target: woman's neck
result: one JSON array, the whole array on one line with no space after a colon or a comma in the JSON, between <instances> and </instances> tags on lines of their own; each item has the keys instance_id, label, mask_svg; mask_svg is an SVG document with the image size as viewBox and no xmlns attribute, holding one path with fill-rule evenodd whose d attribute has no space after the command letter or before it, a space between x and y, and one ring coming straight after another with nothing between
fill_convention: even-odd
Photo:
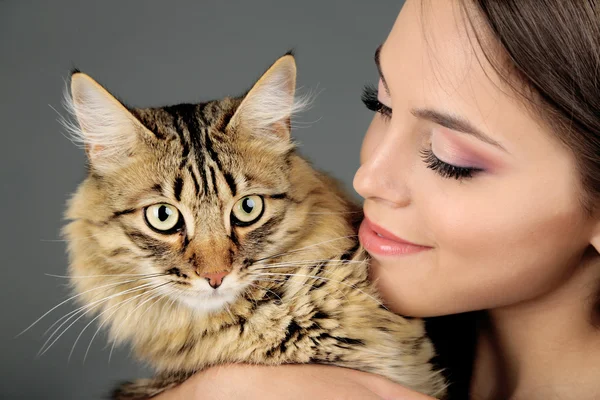
<instances>
[{"instance_id":1,"label":"woman's neck","mask_svg":"<svg viewBox=\"0 0 600 400\"><path fill-rule=\"evenodd\" d=\"M475 360L472 388L472 400L526 399L530 400L554 398L567 399L585 399L600 398L600 330L590 324L598 294L598 284L600 280L600 255L591 248L570 276L556 288L538 298L512 306L490 310L487 319L482 325Z\"/></svg>"}]
</instances>

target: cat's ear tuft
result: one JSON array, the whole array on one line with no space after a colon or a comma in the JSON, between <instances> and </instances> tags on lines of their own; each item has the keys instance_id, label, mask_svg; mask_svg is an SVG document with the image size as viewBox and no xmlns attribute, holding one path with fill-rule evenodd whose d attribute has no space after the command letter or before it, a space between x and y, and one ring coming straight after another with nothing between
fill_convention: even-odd
<instances>
[{"instance_id":1,"label":"cat's ear tuft","mask_svg":"<svg viewBox=\"0 0 600 400\"><path fill-rule=\"evenodd\" d=\"M144 126L133 116L129 110L105 89L89 76L75 70L71 76L70 93L65 100L67 109L74 115L78 124L70 124L68 127L74 141L84 145L91 165L100 171L110 169L122 164L123 158L130 155L139 139L139 135L148 134Z\"/></svg>"},{"instance_id":2,"label":"cat's ear tuft","mask_svg":"<svg viewBox=\"0 0 600 400\"><path fill-rule=\"evenodd\" d=\"M306 107L306 102L295 100L296 78L296 63L292 54L286 54L275 62L262 76L255 84L242 101L227 127L234 130L246 130L254 134L281 138L289 140L291 127L291 116Z\"/></svg>"}]
</instances>

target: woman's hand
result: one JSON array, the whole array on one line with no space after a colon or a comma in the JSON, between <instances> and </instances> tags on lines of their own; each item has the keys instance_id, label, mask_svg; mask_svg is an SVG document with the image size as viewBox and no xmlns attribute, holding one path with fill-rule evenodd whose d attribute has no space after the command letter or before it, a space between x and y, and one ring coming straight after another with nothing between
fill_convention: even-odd
<instances>
[{"instance_id":1,"label":"woman's hand","mask_svg":"<svg viewBox=\"0 0 600 400\"><path fill-rule=\"evenodd\" d=\"M213 367L197 374L179 386L156 397L155 400L196 400L200 399L223 400L235 399L288 400L298 400L302 399L317 400L323 399L390 400L432 400L433 398L411 391L380 376L344 368L321 365L285 365L276 367L238 364Z\"/></svg>"}]
</instances>

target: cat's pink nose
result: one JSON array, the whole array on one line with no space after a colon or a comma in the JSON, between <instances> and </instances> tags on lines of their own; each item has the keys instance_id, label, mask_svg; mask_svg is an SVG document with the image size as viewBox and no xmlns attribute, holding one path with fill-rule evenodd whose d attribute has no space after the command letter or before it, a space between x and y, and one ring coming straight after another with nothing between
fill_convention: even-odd
<instances>
[{"instance_id":1,"label":"cat's pink nose","mask_svg":"<svg viewBox=\"0 0 600 400\"><path fill-rule=\"evenodd\" d=\"M222 283L223 280L225 276L227 276L229 272L223 271L222 272L210 273L204 273L200 274L200 276L206 279L211 287L215 289L219 287Z\"/></svg>"}]
</instances>

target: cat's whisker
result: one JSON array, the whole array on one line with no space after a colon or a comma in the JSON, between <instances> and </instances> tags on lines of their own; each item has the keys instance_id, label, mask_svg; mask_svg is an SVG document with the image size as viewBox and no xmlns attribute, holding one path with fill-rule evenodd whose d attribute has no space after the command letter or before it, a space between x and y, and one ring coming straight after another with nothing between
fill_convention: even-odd
<instances>
[{"instance_id":1,"label":"cat's whisker","mask_svg":"<svg viewBox=\"0 0 600 400\"><path fill-rule=\"evenodd\" d=\"M44 275L51 277L59 278L72 279L92 278L103 277L111 277L115 276L124 277L154 277L158 276L167 275L168 274L162 273L138 274L113 274L91 275L84 275L72 276L58 275L46 273Z\"/></svg>"},{"instance_id":2,"label":"cat's whisker","mask_svg":"<svg viewBox=\"0 0 600 400\"><path fill-rule=\"evenodd\" d=\"M125 319L122 323L125 323L129 317L129 315L132 315L141 305L145 304L148 300L157 299L146 308L138 318L142 318L143 315L147 313L150 309L162 299L164 299L165 295L161 293L158 293L153 295L148 299L143 302L139 305L133 310L131 312ZM108 364L111 361L113 352L115 347L118 335L120 331L121 327L119 327L114 335L116 339L113 339L108 359ZM174 288L176 289L171 288L171 292L175 290L181 291L181 289Z\"/></svg>"},{"instance_id":3,"label":"cat's whisker","mask_svg":"<svg viewBox=\"0 0 600 400\"><path fill-rule=\"evenodd\" d=\"M61 302L46 312L16 336L18 337L25 333L42 319L53 311L57 308L66 303L70 301L87 293L104 288L138 281L139 279L133 279L135 280L130 280L119 282L114 282L96 287L82 292L72 296Z\"/></svg>"},{"instance_id":4,"label":"cat's whisker","mask_svg":"<svg viewBox=\"0 0 600 400\"><path fill-rule=\"evenodd\" d=\"M82 314L77 318L69 325L48 345L48 344L61 328L63 326L70 320L77 315L77 313L73 314L57 327L53 333L49 337L43 345L37 355L39 357L43 356L56 341L72 326L80 319L93 309L94 305L98 304L100 302L104 302L121 295L129 293L133 291L142 290L149 286L150 286L156 283L145 283L147 284L140 285L134 288L131 288L116 294L111 295L99 300L93 302L84 307L85 310L79 311Z\"/></svg>"},{"instance_id":5,"label":"cat's whisker","mask_svg":"<svg viewBox=\"0 0 600 400\"><path fill-rule=\"evenodd\" d=\"M235 322L236 320L236 319L230 309L229 305L227 304L225 304L225 310L227 311L231 318L232 322Z\"/></svg>"},{"instance_id":6,"label":"cat's whisker","mask_svg":"<svg viewBox=\"0 0 600 400\"><path fill-rule=\"evenodd\" d=\"M149 299L144 300L141 304L143 304L153 298L153 292L166 285L173 284L172 282L166 282L154 287L143 293L121 302L121 303L116 304L120 306L115 310L100 324L92 337L84 355L83 362L84 364L92 344L96 336L97 336L101 329L110 318L124 306L129 303L142 296L148 296L149 294ZM69 355L69 361L79 339L88 326L92 324L95 320L115 306L112 306L101 313L90 321L82 330L76 340ZM139 305L134 309L136 309L141 305ZM132 314L130 313L128 316Z\"/></svg>"},{"instance_id":7,"label":"cat's whisker","mask_svg":"<svg viewBox=\"0 0 600 400\"><path fill-rule=\"evenodd\" d=\"M131 312L121 323L125 323L129 319L129 315L133 314L139 307L143 305L148 301L156 298L157 300L149 306L154 305L157 301L161 299L161 292L150 296L149 298L145 300L137 306ZM108 363L110 364L112 357L113 352L116 345L118 334L120 331L122 325L117 328L117 332L114 335L109 353L108 359ZM91 345L91 341L89 346L88 344L88 350L86 350L86 354L84 356L84 361L85 361L87 354ZM148 311L148 307L144 312Z\"/></svg>"},{"instance_id":8,"label":"cat's whisker","mask_svg":"<svg viewBox=\"0 0 600 400\"><path fill-rule=\"evenodd\" d=\"M174 289L179 291L180 292L176 295L178 296L173 297L169 303L168 306L171 307L175 305L176 301L178 301L181 296L185 293L185 291L184 289L176 288Z\"/></svg>"},{"instance_id":9,"label":"cat's whisker","mask_svg":"<svg viewBox=\"0 0 600 400\"><path fill-rule=\"evenodd\" d=\"M62 316L46 329L42 336L44 336L48 334L48 332L52 330L55 326L66 318L67 318L75 313L77 313L82 310L85 309L89 308L90 304L86 304L75 309Z\"/></svg>"},{"instance_id":10,"label":"cat's whisker","mask_svg":"<svg viewBox=\"0 0 600 400\"><path fill-rule=\"evenodd\" d=\"M38 239L42 242L69 242L72 240L68 239ZM75 239L76 240L82 240L96 238L97 236L96 234L92 234L88 236L80 236Z\"/></svg>"},{"instance_id":11,"label":"cat's whisker","mask_svg":"<svg viewBox=\"0 0 600 400\"><path fill-rule=\"evenodd\" d=\"M347 211L345 212L309 212L305 214L310 215L335 215L352 214L356 214L363 213L363 211Z\"/></svg>"},{"instance_id":12,"label":"cat's whisker","mask_svg":"<svg viewBox=\"0 0 600 400\"><path fill-rule=\"evenodd\" d=\"M76 345L83 334L91 324L99 318L104 314L116 307L117 309L107 317L111 317L115 313L121 308L130 302L133 301L139 297L149 295L147 294L151 292L156 288L151 288L147 291L142 293L123 300L117 303L112 306L107 308L101 312L96 316L89 321L80 332L75 340L71 350L68 357L68 362L70 362L73 353L75 349ZM94 338L106 321L106 320L100 323L96 333L92 337L90 342L90 346ZM83 363L85 362L89 348L89 345L84 356Z\"/></svg>"},{"instance_id":13,"label":"cat's whisker","mask_svg":"<svg viewBox=\"0 0 600 400\"><path fill-rule=\"evenodd\" d=\"M250 301L256 306L258 304L256 299L253 295L252 288L256 288L263 289L262 287L253 283L250 283L249 285L240 296Z\"/></svg>"},{"instance_id":14,"label":"cat's whisker","mask_svg":"<svg viewBox=\"0 0 600 400\"><path fill-rule=\"evenodd\" d=\"M317 264L327 262L338 261L342 261L344 260L326 259L311 259L313 260L306 259L303 259L299 260L292 260L279 262L275 262L270 264L258 264L256 265L263 266L273 266L292 263L303 264Z\"/></svg>"},{"instance_id":15,"label":"cat's whisker","mask_svg":"<svg viewBox=\"0 0 600 400\"><path fill-rule=\"evenodd\" d=\"M71 311L64 315L56 321L48 328L46 330L43 334L42 336L44 336L57 324L65 318L66 318L70 315L90 306L94 305L103 300L104 299L100 299L93 302L80 307L76 309ZM152 277L136 279L121 282L113 286L118 286L122 284L130 283L152 278L154 278L154 276L150 276ZM157 276L160 276L164 274L161 274Z\"/></svg>"},{"instance_id":16,"label":"cat's whisker","mask_svg":"<svg viewBox=\"0 0 600 400\"><path fill-rule=\"evenodd\" d=\"M98 237L98 233L91 233L90 235L84 236L82 235L72 239L39 239L40 241L45 242L67 242L85 240L90 239L94 239Z\"/></svg>"},{"instance_id":17,"label":"cat's whisker","mask_svg":"<svg viewBox=\"0 0 600 400\"><path fill-rule=\"evenodd\" d=\"M252 283L249 284L252 286L257 287L268 292L273 294L274 295L281 301L283 301L279 295L275 292L263 286ZM256 299L253 300L256 302Z\"/></svg>"},{"instance_id":18,"label":"cat's whisker","mask_svg":"<svg viewBox=\"0 0 600 400\"><path fill-rule=\"evenodd\" d=\"M182 289L176 286L172 287L171 286L168 294L162 297L166 297L166 296L170 297L170 300L167 299L166 301L161 304L161 310L162 310L166 307L173 307L175 306L175 302L178 301L182 294L183 294L187 291L184 289Z\"/></svg>"},{"instance_id":19,"label":"cat's whisker","mask_svg":"<svg viewBox=\"0 0 600 400\"><path fill-rule=\"evenodd\" d=\"M164 297L164 293L155 293L150 296L150 297L139 304L132 310L131 310L122 322L126 322L129 318L129 317L135 313L135 311L152 299L159 297ZM150 293L155 290L165 285L166 284L162 284L146 293ZM120 331L120 327L116 330L115 336L117 336ZM174 283L170 282L168 282L172 284Z\"/></svg>"},{"instance_id":20,"label":"cat's whisker","mask_svg":"<svg viewBox=\"0 0 600 400\"><path fill-rule=\"evenodd\" d=\"M317 269L318 265L310 264L290 264L286 265L282 265L269 267L256 267L251 270L252 271L287 270L292 270L300 268ZM338 267L346 264L350 265L355 264L361 265L361 263L328 263L327 266L332 267Z\"/></svg>"},{"instance_id":21,"label":"cat's whisker","mask_svg":"<svg viewBox=\"0 0 600 400\"><path fill-rule=\"evenodd\" d=\"M176 287L171 287L171 292L167 296L171 297L170 301L162 303L163 305L163 310L165 306L166 307L174 307L176 303L179 299L186 291L187 290ZM176 296L174 296L170 295L174 292L178 292Z\"/></svg>"},{"instance_id":22,"label":"cat's whisker","mask_svg":"<svg viewBox=\"0 0 600 400\"><path fill-rule=\"evenodd\" d=\"M275 258L303 251L319 246L336 241L346 239L358 237L355 233L354 235L349 235L336 238L316 243L300 248L285 252L280 253L262 258L261 259L253 260L255 263L258 262L273 258Z\"/></svg>"},{"instance_id":23,"label":"cat's whisker","mask_svg":"<svg viewBox=\"0 0 600 400\"><path fill-rule=\"evenodd\" d=\"M346 283L341 281L329 278L321 277L313 275L294 274L276 273L268 273L263 272L259 273L255 273L254 275L265 276L274 276L272 275L281 276L296 276L310 278L322 280L335 282L345 286L349 287L362 293L369 297L379 305L385 307L381 302L373 296L367 293L353 285L346 284Z\"/></svg>"},{"instance_id":24,"label":"cat's whisker","mask_svg":"<svg viewBox=\"0 0 600 400\"><path fill-rule=\"evenodd\" d=\"M107 296L80 307L68 313L55 322L51 327L47 329L44 335L48 333L57 323L66 318L50 335L38 353L38 357L44 353L40 354L48 342L59 332L61 328L73 318L79 314L81 315L73 321L60 335L61 336L75 323L89 312L92 311L95 306L107 301L112 298L134 291L143 289L143 288L151 285L154 283L148 283L132 288L130 288L116 294ZM58 338L50 344L50 346L56 342Z\"/></svg>"},{"instance_id":25,"label":"cat's whisker","mask_svg":"<svg viewBox=\"0 0 600 400\"><path fill-rule=\"evenodd\" d=\"M278 283L282 283L286 280L282 278L278 279L262 278L255 278L256 281L273 282ZM288 302L292 302L297 298L302 296L304 294L300 293L299 293L294 296L288 299ZM311 288L314 286L307 282L300 282L301 285L307 287ZM346 294L340 291L342 290L335 288L336 292L340 293L343 297L347 298L347 294Z\"/></svg>"},{"instance_id":26,"label":"cat's whisker","mask_svg":"<svg viewBox=\"0 0 600 400\"><path fill-rule=\"evenodd\" d=\"M327 263L327 265L353 264L362 264L366 262L363 260L316 260L313 262L309 261L305 262L287 262L268 264L261 264L257 266L253 266L251 270L263 270L281 268L306 267L312 266L317 267L321 263Z\"/></svg>"},{"instance_id":27,"label":"cat's whisker","mask_svg":"<svg viewBox=\"0 0 600 400\"><path fill-rule=\"evenodd\" d=\"M263 282L267 282L281 285L284 281L284 279L280 279L260 278L255 278L255 281ZM286 302L292 302L301 297L305 294L300 292L286 299ZM306 282L300 282L301 286L310 288L314 287L312 285ZM343 293L338 289L335 290L343 296L343 297L347 297L347 295Z\"/></svg>"},{"instance_id":28,"label":"cat's whisker","mask_svg":"<svg viewBox=\"0 0 600 400\"><path fill-rule=\"evenodd\" d=\"M321 263L326 268L336 268L346 264L351 265L364 265L365 261L363 260L329 260L331 261L323 260L324 261L315 260L315 262L286 262L263 265L253 266L247 270L248 272L257 271L264 272L282 270L292 270L300 268L305 268L309 270L313 270L319 268Z\"/></svg>"}]
</instances>

